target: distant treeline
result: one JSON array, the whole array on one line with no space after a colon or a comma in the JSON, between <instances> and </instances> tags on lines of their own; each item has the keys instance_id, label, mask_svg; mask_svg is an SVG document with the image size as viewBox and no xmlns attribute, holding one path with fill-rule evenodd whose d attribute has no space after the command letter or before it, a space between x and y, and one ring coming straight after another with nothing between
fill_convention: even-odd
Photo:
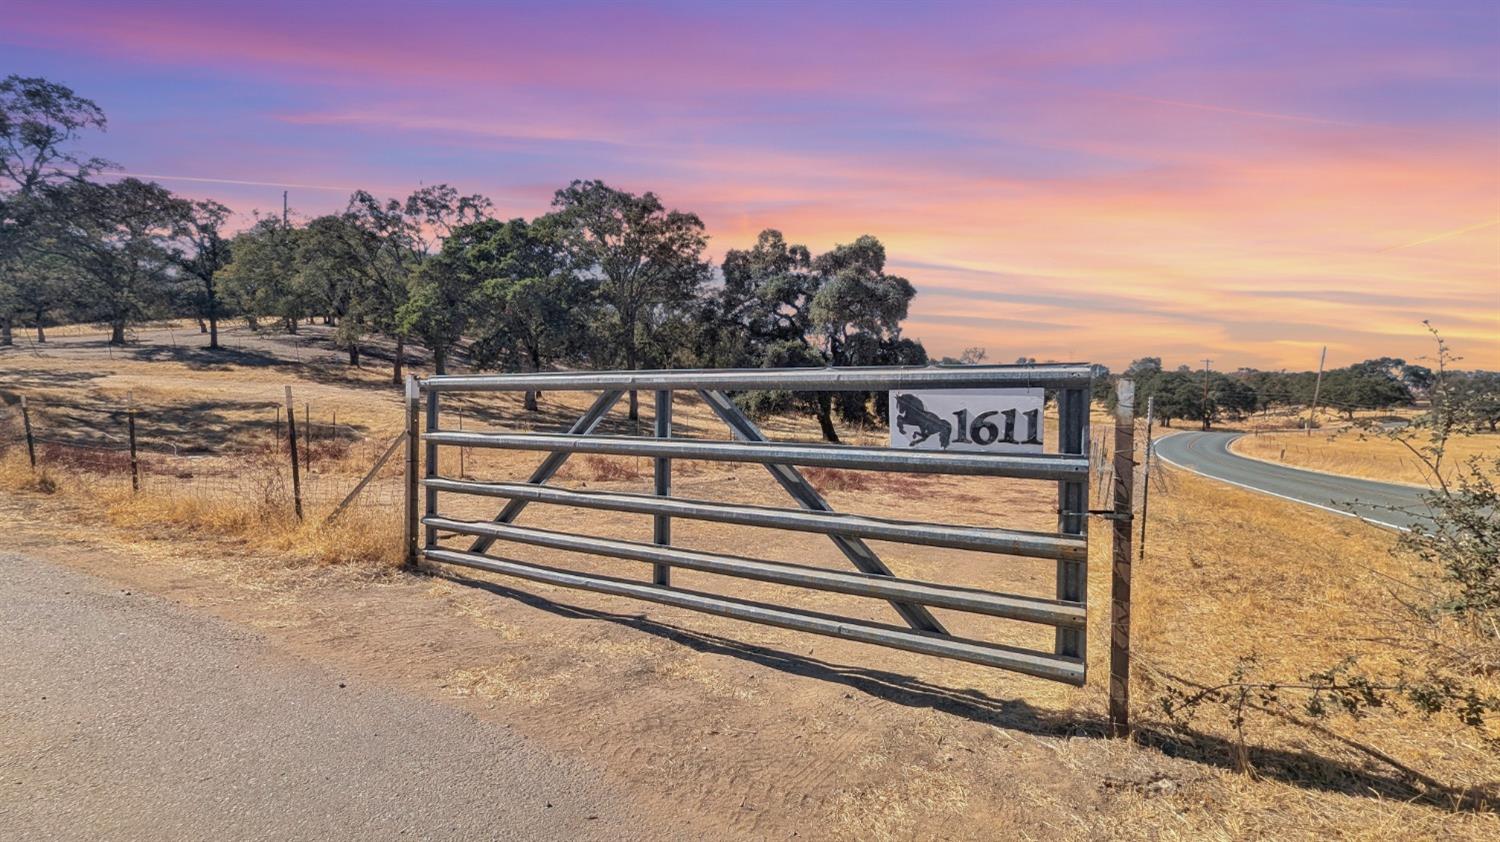
<instances>
[{"instance_id":1,"label":"distant treeline","mask_svg":"<svg viewBox=\"0 0 1500 842\"><path fill-rule=\"evenodd\" d=\"M1312 406L1315 400L1319 408L1336 411L1352 420L1357 411L1391 409L1438 397L1438 378L1444 379L1442 393L1463 396L1464 426L1494 430L1500 422L1500 373L1479 371L1441 371L1397 358L1378 358L1324 372L1320 383L1317 372L1261 371L1245 367L1228 373L1192 369L1185 365L1173 370L1164 370L1159 357L1146 357L1133 361L1124 373L1135 381L1136 414L1144 414L1149 399L1156 418L1169 426L1174 419L1198 422L1206 429L1219 418L1237 420L1253 413ZM1095 397L1112 405L1115 400L1112 378L1099 379Z\"/></svg>"},{"instance_id":2,"label":"distant treeline","mask_svg":"<svg viewBox=\"0 0 1500 842\"><path fill-rule=\"evenodd\" d=\"M113 343L124 343L129 326L168 315L196 315L216 349L220 320L241 316L253 327L275 325L289 332L313 317L334 328L335 343L359 366L362 345L381 335L396 344L393 379L400 383L407 342L426 347L440 373L460 345L472 367L501 370L536 370L559 364L612 367L922 364L928 361L923 346L900 335L915 290L909 281L885 271L885 247L870 235L818 255L769 229L748 249L729 251L718 284L705 252L708 236L699 216L669 208L653 193L637 195L594 181L577 181L557 191L550 212L533 219L494 220L490 200L442 185L421 188L404 199L380 199L363 190L353 193L344 211L303 221L284 213L260 215L249 229L232 236L225 230L231 211L215 201L189 201L154 183L128 178L103 182L95 178L111 164L78 154L72 147L87 131L105 128L105 114L95 103L44 79L12 76L0 85L0 343L12 344L14 325L30 325L45 342L45 326L63 321L108 323ZM874 411L869 395L811 401L828 436L834 438L833 411L855 422Z\"/></svg>"},{"instance_id":3,"label":"distant treeline","mask_svg":"<svg viewBox=\"0 0 1500 842\"><path fill-rule=\"evenodd\" d=\"M752 247L727 251L717 274L705 257L708 235L699 216L666 207L654 193L633 194L596 181L576 181L556 192L550 212L532 219L494 219L490 200L442 185L425 187L400 200L356 191L342 212L305 220L282 213L259 215L253 226L232 236L226 229L230 210L218 202L188 200L140 179L97 180L113 164L77 153L75 143L107 122L97 104L45 79L10 76L0 83L0 344L14 344L14 326L30 326L43 343L47 325L80 320L110 325L112 343L123 344L130 326L166 316L196 316L215 350L221 320L241 317L252 327L291 331L314 318L333 328L334 341L355 367L372 338L383 337L395 344L394 382L400 383L408 342L426 347L440 374L458 348L473 368L509 371L540 370L559 365L600 368L843 366L928 363L927 350L900 330L916 292L909 280L886 272L885 247L870 235L817 255L774 230L763 230ZM1200 374L1162 371L1158 359L1134 363L1140 396L1155 394L1160 417L1203 419L1310 401L1313 375L1248 372L1210 376L1206 403ZM1369 408L1407 403L1425 387L1421 367L1379 360L1328 373L1322 389L1326 406ZM816 415L825 438L837 441L835 418L854 424L885 418L885 401L873 393L798 394L763 392L740 397L755 411L805 409ZM947 363L978 363L986 353L973 347Z\"/></svg>"}]
</instances>

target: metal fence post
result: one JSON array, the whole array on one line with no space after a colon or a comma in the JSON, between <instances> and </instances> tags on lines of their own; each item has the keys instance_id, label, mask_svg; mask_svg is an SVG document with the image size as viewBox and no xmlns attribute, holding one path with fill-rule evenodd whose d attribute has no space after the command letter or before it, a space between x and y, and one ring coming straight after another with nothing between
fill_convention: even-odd
<instances>
[{"instance_id":1,"label":"metal fence post","mask_svg":"<svg viewBox=\"0 0 1500 842\"><path fill-rule=\"evenodd\" d=\"M1147 538L1148 517L1151 471L1154 443L1153 437L1154 417L1154 395L1148 397L1145 433L1142 492L1142 512L1138 553L1138 560L1143 561Z\"/></svg>"},{"instance_id":2,"label":"metal fence post","mask_svg":"<svg viewBox=\"0 0 1500 842\"><path fill-rule=\"evenodd\" d=\"M1087 454L1091 386L1084 388L1066 388L1056 392L1059 415L1059 452L1065 454ZM1078 481L1063 481L1059 483L1059 533L1087 537L1088 479ZM1057 564L1057 599L1072 602L1084 603L1087 586L1087 562L1059 560ZM1083 659L1086 654L1086 635L1083 629L1058 628L1055 637L1055 650L1058 655Z\"/></svg>"},{"instance_id":3,"label":"metal fence post","mask_svg":"<svg viewBox=\"0 0 1500 842\"><path fill-rule=\"evenodd\" d=\"M435 390L428 390L426 408L426 432L431 433L439 433L439 392ZM439 477L439 447L435 441L429 441L425 448L425 475L428 479ZM437 515L437 498L438 492L436 488L429 486L425 490L425 517L433 517ZM437 540L437 531L435 527L427 526L424 531L423 549L436 548Z\"/></svg>"},{"instance_id":4,"label":"metal fence post","mask_svg":"<svg viewBox=\"0 0 1500 842\"><path fill-rule=\"evenodd\" d=\"M127 426L132 489L133 493L138 493L140 489L136 436L135 410L133 402L133 392L127 392Z\"/></svg>"},{"instance_id":5,"label":"metal fence post","mask_svg":"<svg viewBox=\"0 0 1500 842\"><path fill-rule=\"evenodd\" d=\"M671 438L673 393L669 390L658 390L655 394L655 407L654 432L657 439ZM657 456L654 460L654 493L660 497L671 497L671 458ZM653 538L655 545L671 545L671 516L659 514L653 517ZM653 568L653 584L666 586L670 584L671 566L657 563Z\"/></svg>"},{"instance_id":6,"label":"metal fence post","mask_svg":"<svg viewBox=\"0 0 1500 842\"><path fill-rule=\"evenodd\" d=\"M30 419L27 399L23 394L20 398L20 407L23 423L25 437L30 465L32 469L36 468L37 463L32 425Z\"/></svg>"},{"instance_id":7,"label":"metal fence post","mask_svg":"<svg viewBox=\"0 0 1500 842\"><path fill-rule=\"evenodd\" d=\"M285 389L285 398L287 413L287 423L288 439L294 497L294 510L299 521L303 519L303 513L300 478L299 460L297 450L297 436L294 405L291 386L287 385Z\"/></svg>"},{"instance_id":8,"label":"metal fence post","mask_svg":"<svg viewBox=\"0 0 1500 842\"><path fill-rule=\"evenodd\" d=\"M1134 446L1134 382L1123 378L1117 384L1118 399L1115 412L1114 499L1112 531L1111 629L1109 701L1110 734L1114 737L1124 737L1129 735L1129 707L1132 539L1133 530Z\"/></svg>"},{"instance_id":9,"label":"metal fence post","mask_svg":"<svg viewBox=\"0 0 1500 842\"><path fill-rule=\"evenodd\" d=\"M405 395L405 419L407 450L407 466L405 474L405 564L414 570L418 565L418 527L419 523L418 502L418 450L420 433L419 402L419 391L417 381L413 375L407 374Z\"/></svg>"},{"instance_id":10,"label":"metal fence post","mask_svg":"<svg viewBox=\"0 0 1500 842\"><path fill-rule=\"evenodd\" d=\"M313 436L313 430L310 419L310 403L305 402L304 407L303 453L303 468L310 473L310 466L311 454L310 449Z\"/></svg>"}]
</instances>

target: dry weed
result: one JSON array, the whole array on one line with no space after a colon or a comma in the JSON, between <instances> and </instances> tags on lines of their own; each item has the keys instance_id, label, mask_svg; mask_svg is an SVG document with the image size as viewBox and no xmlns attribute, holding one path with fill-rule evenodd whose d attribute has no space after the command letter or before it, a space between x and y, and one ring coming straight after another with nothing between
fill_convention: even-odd
<instances>
[{"instance_id":1,"label":"dry weed","mask_svg":"<svg viewBox=\"0 0 1500 842\"><path fill-rule=\"evenodd\" d=\"M30 465L26 454L17 448L0 454L0 488L12 490L51 494L55 493L59 486L56 475L44 466L34 469Z\"/></svg>"}]
</instances>

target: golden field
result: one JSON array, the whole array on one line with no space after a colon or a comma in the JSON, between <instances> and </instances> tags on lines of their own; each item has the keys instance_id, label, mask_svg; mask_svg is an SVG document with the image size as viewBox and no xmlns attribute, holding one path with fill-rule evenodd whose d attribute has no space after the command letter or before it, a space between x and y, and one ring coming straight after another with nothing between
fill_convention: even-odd
<instances>
[{"instance_id":1,"label":"golden field","mask_svg":"<svg viewBox=\"0 0 1500 842\"><path fill-rule=\"evenodd\" d=\"M1089 683L1079 689L992 670L598 595L447 569L422 577L399 571L399 458L331 529L320 522L401 427L400 399L386 368L351 373L310 334L297 340L225 333L238 358L216 364L178 326L170 340L157 330L126 351L103 349L88 330L58 333L49 348L0 353L0 394L27 394L40 435L111 445L127 391L137 404L147 473L137 494L117 457L86 459L57 444L39 474L28 468L11 419L0 424L0 528L20 550L159 592L259 631L276 645L510 725L565 752L588 753L647 803L703 819L727 838L1012 839L1494 838L1500 823L1481 803L1500 797L1500 735L1401 710L1379 710L1360 722L1337 716L1309 730L1294 707L1254 714L1243 739L1222 712L1205 711L1184 726L1159 712L1166 688L1218 683L1253 655L1256 677L1294 679L1356 655L1367 669L1395 666L1387 587L1414 577L1408 562L1391 554L1392 533L1169 469L1152 486L1148 545L1134 572L1135 741L1104 739L1109 573L1108 521L1091 525ZM1045 529L1055 518L1055 494L1047 483L821 472L814 479L837 509L865 514ZM1043 595L1052 588L1051 562L875 544L899 575ZM843 569L846 564L824 537L678 520L673 537L683 545ZM548 393L534 417L509 396L445 401L444 425L478 429L557 427L587 404L589 395ZM881 602L676 571L673 584L883 622L894 616ZM677 462L673 491L688 498L786 504L761 467ZM285 383L315 424L304 522L290 515L285 461L273 434ZM533 506L520 523L640 540L650 538L649 517ZM563 486L647 491L652 478L649 460L576 458L558 479ZM445 451L442 472L501 480L525 476L535 453ZM1035 647L1051 636L1023 624L943 614L956 631ZM515 547L525 560L648 579L641 564ZM700 404L683 399L675 418L683 435L725 435ZM812 420L787 417L762 424L773 438L812 438ZM494 515L495 501L443 498L443 511L478 519Z\"/></svg>"},{"instance_id":2,"label":"golden field","mask_svg":"<svg viewBox=\"0 0 1500 842\"><path fill-rule=\"evenodd\" d=\"M1332 434L1319 430L1310 435L1300 432L1259 433L1244 436L1231 443L1231 451L1245 456L1297 467L1361 477L1376 480L1424 486L1432 484L1433 472L1423 460L1429 454L1415 453L1401 442L1387 436L1350 430ZM1491 464L1500 453L1500 434L1457 435L1448 441L1444 461L1439 467L1445 480L1449 478L1472 458L1477 457ZM1420 451L1428 442L1419 431L1410 442Z\"/></svg>"}]
</instances>

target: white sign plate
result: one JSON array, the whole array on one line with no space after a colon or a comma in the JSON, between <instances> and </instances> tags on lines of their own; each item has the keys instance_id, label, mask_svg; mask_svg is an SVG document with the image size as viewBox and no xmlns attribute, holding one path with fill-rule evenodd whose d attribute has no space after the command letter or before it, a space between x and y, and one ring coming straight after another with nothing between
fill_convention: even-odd
<instances>
[{"instance_id":1,"label":"white sign plate","mask_svg":"<svg viewBox=\"0 0 1500 842\"><path fill-rule=\"evenodd\" d=\"M1040 388L960 389L905 391L890 391L889 396L891 447L903 449L1000 453L1043 453L1044 390Z\"/></svg>"}]
</instances>

